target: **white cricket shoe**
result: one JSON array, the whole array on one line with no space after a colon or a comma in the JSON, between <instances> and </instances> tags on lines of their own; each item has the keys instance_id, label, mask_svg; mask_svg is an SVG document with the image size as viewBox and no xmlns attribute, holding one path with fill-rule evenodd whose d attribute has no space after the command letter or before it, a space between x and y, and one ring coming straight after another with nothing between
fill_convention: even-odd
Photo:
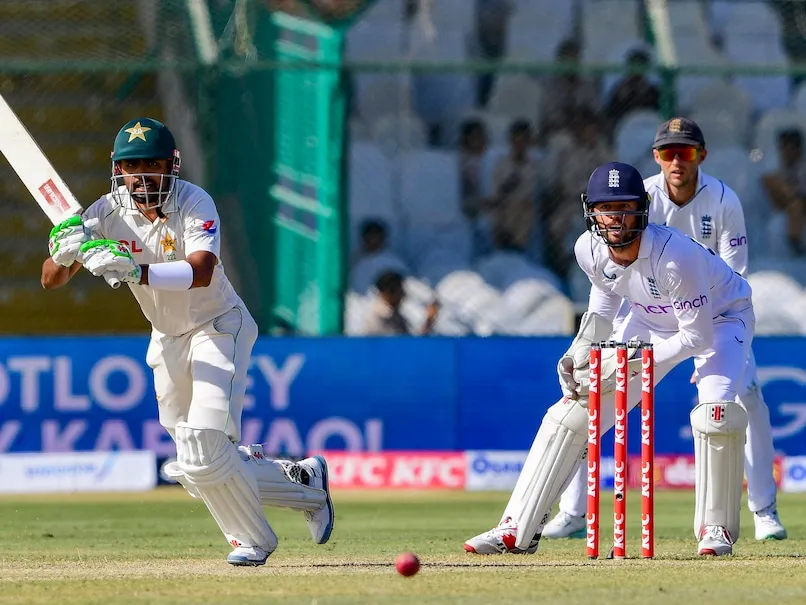
<instances>
[{"instance_id":1,"label":"white cricket shoe","mask_svg":"<svg viewBox=\"0 0 806 605\"><path fill-rule=\"evenodd\" d=\"M228 563L235 566L260 566L265 564L268 557L271 553L259 547L253 546L238 546L228 555L227 560Z\"/></svg>"},{"instance_id":2,"label":"white cricket shoe","mask_svg":"<svg viewBox=\"0 0 806 605\"><path fill-rule=\"evenodd\" d=\"M721 526L712 525L706 526L701 529L698 547L698 554L702 555L719 556L732 554L732 541L726 529Z\"/></svg>"},{"instance_id":3,"label":"white cricket shoe","mask_svg":"<svg viewBox=\"0 0 806 605\"><path fill-rule=\"evenodd\" d=\"M787 533L778 516L776 504L774 501L770 506L754 513L755 535L755 540L768 540L772 539L779 540L783 540L787 538Z\"/></svg>"},{"instance_id":4,"label":"white cricket shoe","mask_svg":"<svg viewBox=\"0 0 806 605\"><path fill-rule=\"evenodd\" d=\"M464 550L471 553L485 555L510 553L515 554L532 554L537 551L540 534L536 534L526 550L516 548L517 524L508 516L507 518L492 529L467 540L464 544Z\"/></svg>"},{"instance_id":5,"label":"white cricket shoe","mask_svg":"<svg viewBox=\"0 0 806 605\"><path fill-rule=\"evenodd\" d=\"M327 462L323 456L318 455L302 460L297 463L308 475L307 486L323 490L326 494L326 501L319 510L311 512L304 511L305 518L314 541L318 544L324 544L328 541L334 526L334 509L329 488Z\"/></svg>"},{"instance_id":6,"label":"white cricket shoe","mask_svg":"<svg viewBox=\"0 0 806 605\"><path fill-rule=\"evenodd\" d=\"M557 515L545 526L541 534L543 538L555 539L558 538L586 538L586 516L574 516L559 510Z\"/></svg>"}]
</instances>

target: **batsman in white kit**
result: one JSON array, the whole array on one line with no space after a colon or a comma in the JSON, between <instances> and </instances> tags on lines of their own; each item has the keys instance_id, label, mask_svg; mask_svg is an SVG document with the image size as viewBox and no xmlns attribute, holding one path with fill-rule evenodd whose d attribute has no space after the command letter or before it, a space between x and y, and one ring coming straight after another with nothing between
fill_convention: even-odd
<instances>
[{"instance_id":1,"label":"batsman in white kit","mask_svg":"<svg viewBox=\"0 0 806 605\"><path fill-rule=\"evenodd\" d=\"M589 344L606 340L650 342L654 348L656 384L683 360L693 357L698 376L699 402L689 414L695 443L695 507L693 527L699 555L730 555L738 536L743 474L743 452L748 415L735 399L743 384L746 360L754 332L755 321L749 284L717 255L676 229L649 223L649 200L640 173L630 165L614 162L599 166L592 174L582 201L588 230L575 242L576 261L592 282L587 313L583 315L579 332L557 365L563 397L547 410L498 526L465 542L466 551L480 554L535 553L552 508L586 456L588 422ZM615 349L602 350L601 375L601 433L613 428L616 372ZM627 391L630 409L639 402L641 390L641 356L630 350ZM613 323L625 297L630 303L629 311L614 331Z\"/></svg>"},{"instance_id":2,"label":"batsman in white kit","mask_svg":"<svg viewBox=\"0 0 806 605\"><path fill-rule=\"evenodd\" d=\"M746 276L748 263L748 247L743 209L736 193L721 181L704 173L700 167L707 154L704 135L697 122L684 118L672 118L659 126L653 145L655 159L662 171L643 181L651 200L649 222L674 227L714 250L737 273ZM751 351L748 358L743 387L739 390L737 401L748 414L747 440L745 446L745 471L748 495L748 508L753 512L755 540L786 539L787 533L779 518L776 505L777 487L773 471L774 449L769 412L758 382L755 359ZM586 484L584 467L581 467L560 500L558 514L547 525L543 534L544 538L585 536Z\"/></svg>"},{"instance_id":3,"label":"batsman in white kit","mask_svg":"<svg viewBox=\"0 0 806 605\"><path fill-rule=\"evenodd\" d=\"M165 468L194 497L203 501L233 549L226 559L231 565L262 566L279 543L267 520L261 504L302 511L316 544L328 542L335 521L328 483L328 469L324 457L316 456L296 462L265 458L261 446L235 446L241 440L241 417L252 348L258 335L257 325L226 276L220 258L220 221L213 199L201 188L179 178L180 158L171 130L155 119L141 118L125 123L113 141L111 190L79 216L75 216L52 228L49 241L50 256L42 266L42 284L46 289L62 287L82 266L111 283L126 282L152 328L146 361L153 371L160 422L176 443L177 460Z\"/></svg>"}]
</instances>

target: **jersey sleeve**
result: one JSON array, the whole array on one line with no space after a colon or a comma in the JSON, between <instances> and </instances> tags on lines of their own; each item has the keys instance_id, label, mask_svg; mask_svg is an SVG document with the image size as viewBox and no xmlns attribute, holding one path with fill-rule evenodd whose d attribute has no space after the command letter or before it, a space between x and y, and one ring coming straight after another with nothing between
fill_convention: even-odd
<instances>
[{"instance_id":1,"label":"jersey sleeve","mask_svg":"<svg viewBox=\"0 0 806 605\"><path fill-rule=\"evenodd\" d=\"M718 251L720 257L737 273L745 277L748 264L748 255L747 234L743 209L737 195L731 190L726 188L723 200L723 210L722 215L723 223L721 227Z\"/></svg>"},{"instance_id":2,"label":"jersey sleeve","mask_svg":"<svg viewBox=\"0 0 806 605\"><path fill-rule=\"evenodd\" d=\"M206 251L211 252L220 258L220 229L218 212L212 199L208 194L202 194L196 203L192 205L184 218L183 224L184 228L183 239L186 256L197 251Z\"/></svg>"},{"instance_id":3,"label":"jersey sleeve","mask_svg":"<svg viewBox=\"0 0 806 605\"><path fill-rule=\"evenodd\" d=\"M588 308L588 312L593 312L613 322L622 304L623 297L603 289L596 284L592 282L589 298Z\"/></svg>"},{"instance_id":4,"label":"jersey sleeve","mask_svg":"<svg viewBox=\"0 0 806 605\"><path fill-rule=\"evenodd\" d=\"M676 254L677 258L668 259L659 267L660 283L671 298L674 314L678 323L678 332L673 336L659 342L655 347L655 360L657 364L669 362L676 364L709 348L714 339L711 295L707 264L703 255L705 249L699 250L692 247L700 245L692 241L692 246L683 250L689 254Z\"/></svg>"},{"instance_id":5,"label":"jersey sleeve","mask_svg":"<svg viewBox=\"0 0 806 605\"><path fill-rule=\"evenodd\" d=\"M88 207L81 215L82 220L85 226L90 225L93 239L106 239L109 231L106 224L108 216L112 213L113 209L108 201L105 197L101 197Z\"/></svg>"}]
</instances>

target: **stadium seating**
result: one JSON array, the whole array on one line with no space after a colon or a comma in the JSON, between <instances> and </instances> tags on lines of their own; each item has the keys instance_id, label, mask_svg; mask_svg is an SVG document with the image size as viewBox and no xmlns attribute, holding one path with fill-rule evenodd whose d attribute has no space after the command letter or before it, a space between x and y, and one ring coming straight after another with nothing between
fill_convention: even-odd
<instances>
[{"instance_id":1,"label":"stadium seating","mask_svg":"<svg viewBox=\"0 0 806 605\"><path fill-rule=\"evenodd\" d=\"M618 161L634 164L651 154L652 144L659 125L663 120L659 113L651 110L637 110L625 115L617 124L614 135L615 142L614 146Z\"/></svg>"},{"instance_id":2,"label":"stadium seating","mask_svg":"<svg viewBox=\"0 0 806 605\"><path fill-rule=\"evenodd\" d=\"M783 335L806 334L806 324L803 320L799 302L804 300L804 292L800 284L782 271L771 270L754 272L749 275L748 280L753 290L753 298L756 316L756 335Z\"/></svg>"},{"instance_id":3,"label":"stadium seating","mask_svg":"<svg viewBox=\"0 0 806 605\"><path fill-rule=\"evenodd\" d=\"M535 127L539 126L541 117L540 112L541 102L544 92L541 85L533 78L524 74L502 74L497 79L486 108L489 112L499 115L505 116L511 120L518 119L526 119Z\"/></svg>"},{"instance_id":4,"label":"stadium seating","mask_svg":"<svg viewBox=\"0 0 806 605\"><path fill-rule=\"evenodd\" d=\"M475 74L419 73L401 85L399 76L387 76L387 84L365 85L368 97L356 99L357 115L364 118L366 129L358 122L351 128L361 139L371 138L391 163L369 180L390 183L390 202L379 205L395 228L395 248L422 285L436 287L441 298L451 286L460 290L447 298L436 332L455 334L527 334L566 330L564 319L586 306L589 280L573 267L564 283L533 260L542 257L532 250L525 269L511 253L499 252L485 258L474 258L470 226L459 210L459 191L453 176L457 174L456 157L449 152L458 148L460 123L469 118L482 119L488 131L488 146L480 166L480 194L492 195L492 173L497 162L509 151L508 132L512 119L523 118L539 125L545 77L518 71L498 71L484 107L474 105ZM791 92L787 76L684 74L676 78L676 113L695 119L703 128L709 152L704 171L723 180L737 192L744 206L751 246L751 264L788 259L782 232L784 217L771 210L759 176L777 166L776 137L782 127L799 126L806 135L806 84ZM643 47L654 57L657 51L645 42L644 9L638 0L579 0L567 3L550 0L512 0L502 60L551 62L561 41L571 38L581 41L583 65L623 65L630 50ZM781 21L768 3L750 0L737 7L734 1L675 0L666 4L678 63L684 67L717 67L741 64L781 67L789 63L783 50ZM408 22L387 2L373 8L366 20L378 24L385 44L392 39L393 51L374 52L371 44L352 44L355 52L362 47L368 59L385 59L384 52L427 61L462 61L477 52L475 1L471 10L458 14L463 0L435 3L426 19L416 16ZM634 164L645 177L658 172L650 147L663 116L659 112L640 110L625 115L615 128L611 140L617 159ZM600 78L603 103L623 73L606 73ZM530 151L544 170L549 141L542 141ZM539 188L546 188L549 175L541 174ZM396 43L395 27L403 31L399 48ZM368 163L350 174L367 174ZM416 307L422 318L426 302L420 301ZM438 137L429 129L434 125L442 128ZM363 217L370 213L372 204L368 202Z\"/></svg>"},{"instance_id":5,"label":"stadium seating","mask_svg":"<svg viewBox=\"0 0 806 605\"><path fill-rule=\"evenodd\" d=\"M757 1L755 2L743 2L740 10L732 11L725 25L723 36L725 53L733 64L754 66L785 67L789 61L783 49L781 24L773 8L767 2ZM745 89L752 99L757 110L764 111L789 104L790 82L786 75L766 75L762 76L738 75L735 79L736 84Z\"/></svg>"},{"instance_id":6,"label":"stadium seating","mask_svg":"<svg viewBox=\"0 0 806 605\"><path fill-rule=\"evenodd\" d=\"M573 7L571 2L555 2L551 0L518 0L514 5L514 11L510 17L507 32L505 57L510 60L549 62L554 59L559 44L573 33Z\"/></svg>"},{"instance_id":7,"label":"stadium seating","mask_svg":"<svg viewBox=\"0 0 806 605\"><path fill-rule=\"evenodd\" d=\"M700 89L694 96L691 102L691 107L686 109L693 115L699 115L703 118L697 123L706 129L711 127L710 121L715 113L720 125L714 128L723 128L727 124L731 124L738 143L746 146L750 141L750 131L754 110L752 100L746 91L725 79L721 78L713 81ZM704 132L707 144L711 144L711 138L708 133Z\"/></svg>"},{"instance_id":8,"label":"stadium seating","mask_svg":"<svg viewBox=\"0 0 806 605\"><path fill-rule=\"evenodd\" d=\"M371 124L372 141L390 157L400 153L416 150L425 149L428 145L428 136L426 124L414 113L392 113L381 116Z\"/></svg>"},{"instance_id":9,"label":"stadium seating","mask_svg":"<svg viewBox=\"0 0 806 605\"><path fill-rule=\"evenodd\" d=\"M639 41L643 38L639 22L639 2L632 0L582 0L581 5L581 18L582 62L588 64L601 62L602 57L608 57L611 48L615 45L619 45L626 40L630 43Z\"/></svg>"}]
</instances>

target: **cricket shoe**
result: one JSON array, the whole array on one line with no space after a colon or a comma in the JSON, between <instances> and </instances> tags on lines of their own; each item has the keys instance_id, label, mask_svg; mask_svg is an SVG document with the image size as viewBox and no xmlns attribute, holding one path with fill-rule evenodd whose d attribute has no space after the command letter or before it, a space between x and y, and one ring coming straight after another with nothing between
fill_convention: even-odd
<instances>
[{"instance_id":1,"label":"cricket shoe","mask_svg":"<svg viewBox=\"0 0 806 605\"><path fill-rule=\"evenodd\" d=\"M559 510L557 515L545 526L541 534L543 538L553 539L560 538L586 538L586 516L574 516Z\"/></svg>"},{"instance_id":2,"label":"cricket shoe","mask_svg":"<svg viewBox=\"0 0 806 605\"><path fill-rule=\"evenodd\" d=\"M754 513L755 535L755 540L783 540L787 538L787 533L778 516L776 504L774 501L770 506Z\"/></svg>"},{"instance_id":3,"label":"cricket shoe","mask_svg":"<svg viewBox=\"0 0 806 605\"><path fill-rule=\"evenodd\" d=\"M297 466L303 471L301 481L310 487L322 490L326 493L325 503L316 511L304 511L305 518L314 541L318 544L325 544L330 538L334 525L334 509L329 488L327 462L323 456L317 455L297 462ZM307 482L305 475L307 473Z\"/></svg>"},{"instance_id":4,"label":"cricket shoe","mask_svg":"<svg viewBox=\"0 0 806 605\"><path fill-rule=\"evenodd\" d=\"M720 556L732 554L732 541L729 534L725 528L721 526L711 525L702 527L700 534L700 539L698 545L698 555Z\"/></svg>"},{"instance_id":5,"label":"cricket shoe","mask_svg":"<svg viewBox=\"0 0 806 605\"><path fill-rule=\"evenodd\" d=\"M488 555L509 553L514 554L532 554L536 552L541 534L536 534L526 550L515 547L517 532L517 524L508 516L493 529L478 535L464 542L464 550L471 553L483 555Z\"/></svg>"},{"instance_id":6,"label":"cricket shoe","mask_svg":"<svg viewBox=\"0 0 806 605\"><path fill-rule=\"evenodd\" d=\"M265 564L268 557L271 553L257 546L238 546L228 555L227 560L228 563L235 566L260 566Z\"/></svg>"}]
</instances>

